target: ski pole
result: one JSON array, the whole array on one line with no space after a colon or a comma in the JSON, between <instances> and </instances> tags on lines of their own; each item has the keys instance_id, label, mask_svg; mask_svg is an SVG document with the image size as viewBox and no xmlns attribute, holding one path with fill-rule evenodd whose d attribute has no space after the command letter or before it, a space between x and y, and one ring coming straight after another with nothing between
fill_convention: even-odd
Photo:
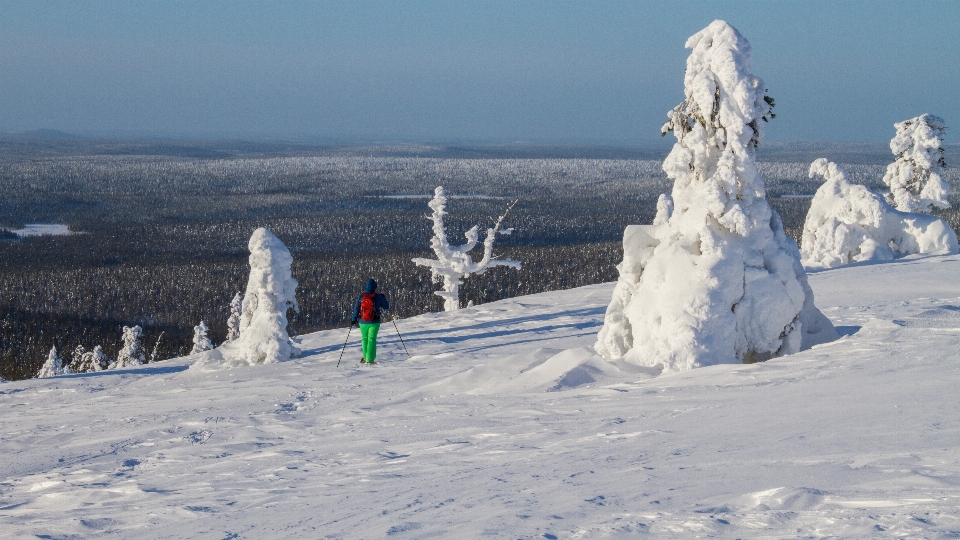
<instances>
[{"instance_id":1,"label":"ski pole","mask_svg":"<svg viewBox=\"0 0 960 540\"><path fill-rule=\"evenodd\" d=\"M392 320L392 321L394 325L404 349L408 359L410 359L410 356L406 348L401 336L398 328L395 321L395 314Z\"/></svg>"},{"instance_id":2,"label":"ski pole","mask_svg":"<svg viewBox=\"0 0 960 540\"><path fill-rule=\"evenodd\" d=\"M337 368L338 368L344 352L345 350L346 345L349 339L349 336L352 330L353 324L352 326L352 323L348 329L347 339L346 337L341 353L340 357L338 360Z\"/></svg>"}]
</instances>

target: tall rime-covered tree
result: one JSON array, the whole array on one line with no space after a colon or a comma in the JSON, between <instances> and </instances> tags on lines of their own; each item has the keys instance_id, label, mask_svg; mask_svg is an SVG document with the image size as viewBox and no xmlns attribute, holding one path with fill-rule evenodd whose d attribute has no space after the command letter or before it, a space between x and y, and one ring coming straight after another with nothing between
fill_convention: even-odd
<instances>
[{"instance_id":1,"label":"tall rime-covered tree","mask_svg":"<svg viewBox=\"0 0 960 540\"><path fill-rule=\"evenodd\" d=\"M239 365L251 365L278 362L300 354L287 332L287 313L290 309L300 312L296 297L297 281L292 277L291 270L293 258L286 246L271 231L261 227L252 234L248 244L250 271L246 290L243 296L238 338L225 344L219 349L227 363Z\"/></svg>"},{"instance_id":2,"label":"tall rime-covered tree","mask_svg":"<svg viewBox=\"0 0 960 540\"><path fill-rule=\"evenodd\" d=\"M509 259L497 259L493 257L493 246L497 234L509 234L509 230L500 231L502 223L515 202L498 218L494 226L487 229L483 244L484 252L481 260L475 262L468 253L478 244L478 226L473 227L465 233L467 243L458 247L451 246L447 240L444 222L444 217L447 213L445 209L447 200L442 186L436 188L434 197L429 204L433 212L431 216L434 235L431 240L431 246L437 259L416 258L412 259L415 264L430 268L433 278L442 283L443 289L434 293L444 299L444 310L449 312L460 308L459 289L463 279L473 274L481 274L491 267L504 266L519 269L522 263Z\"/></svg>"},{"instance_id":3,"label":"tall rime-covered tree","mask_svg":"<svg viewBox=\"0 0 960 540\"><path fill-rule=\"evenodd\" d=\"M686 46L692 50L686 65L683 102L670 112L662 133L673 132L677 141L662 167L674 183L671 197L661 201L656 225L626 231L621 277L595 348L605 358L670 370L680 370L717 363L752 362L790 353L837 336L832 324L816 309L795 242L786 237L779 216L769 207L754 155L763 135L763 122L771 117L772 102L761 79L750 73L751 46L736 29L723 21L716 21L687 40Z\"/></svg>"},{"instance_id":4,"label":"tall rime-covered tree","mask_svg":"<svg viewBox=\"0 0 960 540\"><path fill-rule=\"evenodd\" d=\"M929 114L923 115L895 124L896 134L890 143L890 148L896 159L888 167L882 181L890 188L889 202L902 212L914 212L929 213L933 207L942 208L949 208L950 204L947 200L947 187L941 176L945 166L943 140L947 126L943 119Z\"/></svg>"}]
</instances>

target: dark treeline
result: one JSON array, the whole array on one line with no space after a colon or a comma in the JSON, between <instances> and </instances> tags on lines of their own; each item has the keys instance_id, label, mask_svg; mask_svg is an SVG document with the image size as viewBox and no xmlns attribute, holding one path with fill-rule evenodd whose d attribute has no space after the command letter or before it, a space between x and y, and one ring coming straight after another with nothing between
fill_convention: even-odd
<instances>
[{"instance_id":1,"label":"dark treeline","mask_svg":"<svg viewBox=\"0 0 960 540\"><path fill-rule=\"evenodd\" d=\"M162 331L157 353L159 360L186 354L192 346L193 326L204 320L216 345L226 337L227 306L235 293L244 291L248 272L246 243L253 230L264 225L274 231L292 251L301 312L290 317L291 332L303 333L345 325L358 290L367 277L376 277L401 318L442 309L428 270L413 265L411 257L430 256L429 196L439 184L453 197L448 205L447 230L451 243L462 244L464 231L472 226L489 227L514 197L520 199L505 224L515 232L497 239L496 254L522 261L522 271L498 267L464 281L461 301L481 304L509 297L615 280L622 253L620 242L625 224L651 222L659 194L671 188L654 156L607 151L579 153L576 159L554 159L555 149L541 149L542 159L495 149L483 152L407 145L381 149L371 158L361 146L309 156L296 144L265 150L236 143L224 147L165 144L92 145L67 141L29 156L12 146L0 146L0 376L11 380L34 376L54 344L66 360L78 344L90 349L99 344L112 359L120 347L121 326L142 325L146 350L150 353ZM810 199L821 180L807 178L808 163L797 161L761 163L770 204L780 213L788 233L798 241ZM29 223L64 223L83 234L15 240L1 230ZM845 165L850 180L879 188L883 164L856 162ZM75 145L89 147L89 156L62 155ZM941 212L957 230L957 210ZM947 180L956 185L956 170L950 168Z\"/></svg>"}]
</instances>

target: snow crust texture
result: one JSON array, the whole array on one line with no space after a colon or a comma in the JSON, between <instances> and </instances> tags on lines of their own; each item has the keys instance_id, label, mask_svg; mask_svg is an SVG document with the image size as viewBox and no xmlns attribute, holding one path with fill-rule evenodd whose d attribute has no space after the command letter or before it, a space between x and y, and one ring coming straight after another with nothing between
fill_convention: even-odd
<instances>
[{"instance_id":1,"label":"snow crust texture","mask_svg":"<svg viewBox=\"0 0 960 540\"><path fill-rule=\"evenodd\" d=\"M890 188L890 200L897 210L904 212L917 212L928 213L933 207L942 208L949 208L950 204L947 200L947 187L941 176L945 165L943 143L946 127L945 121L941 118L927 114L895 124L896 134L889 144L896 159L889 165L883 178L884 183Z\"/></svg>"},{"instance_id":2,"label":"snow crust texture","mask_svg":"<svg viewBox=\"0 0 960 540\"><path fill-rule=\"evenodd\" d=\"M293 258L286 246L270 231L260 227L252 235L248 243L250 271L246 292L243 296L238 338L203 356L197 362L197 367L218 366L226 367L275 363L289 359L299 354L287 331L287 312L290 308L299 311L296 296L297 281L292 277L291 268Z\"/></svg>"},{"instance_id":3,"label":"snow crust texture","mask_svg":"<svg viewBox=\"0 0 960 540\"><path fill-rule=\"evenodd\" d=\"M933 253L950 254L958 252L958 239L951 227L942 220L928 214L901 212L890 206L882 197L865 186L852 184L847 181L842 167L821 157L810 166L810 176L819 175L825 178L824 184L817 190L805 221L802 240L802 254L804 265L829 268L857 262L888 261L905 255Z\"/></svg>"},{"instance_id":4,"label":"snow crust texture","mask_svg":"<svg viewBox=\"0 0 960 540\"><path fill-rule=\"evenodd\" d=\"M502 266L520 269L522 263L509 259L496 259L493 255L493 247L497 234L510 234L511 229L501 230L502 223L513 204L499 218L493 227L487 229L483 245L484 249L483 256L480 261L474 261L468 253L479 243L478 227L474 226L465 233L467 242L462 246L456 247L449 244L446 234L444 220L447 199L443 187L439 186L435 190L434 198L430 201L429 206L433 211L431 217L434 235L431 239L431 246L437 259L416 258L412 259L415 264L430 268L433 278L442 283L443 289L434 293L444 299L444 311L452 311L460 308L459 289L463 278L474 274L478 275L493 267Z\"/></svg>"},{"instance_id":5,"label":"snow crust texture","mask_svg":"<svg viewBox=\"0 0 960 540\"><path fill-rule=\"evenodd\" d=\"M762 122L771 111L762 80L749 73L750 45L731 25L718 20L686 41L692 52L687 61L684 101L670 113L662 130L674 132L677 141L662 167L674 183L671 197L661 197L653 227L628 227L624 235L624 260L619 269L621 274L595 348L604 358L675 371L719 363L755 362L795 352L838 337L830 322L816 309L796 244L784 234L782 223L766 202L764 187L753 156L762 135Z\"/></svg>"}]
</instances>

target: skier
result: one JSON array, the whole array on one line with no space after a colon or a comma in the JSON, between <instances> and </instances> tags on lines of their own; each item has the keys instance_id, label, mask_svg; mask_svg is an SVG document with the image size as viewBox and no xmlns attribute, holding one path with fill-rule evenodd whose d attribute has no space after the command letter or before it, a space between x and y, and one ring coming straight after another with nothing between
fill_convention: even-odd
<instances>
[{"instance_id":1,"label":"skier","mask_svg":"<svg viewBox=\"0 0 960 540\"><path fill-rule=\"evenodd\" d=\"M351 325L359 325L362 337L362 349L363 357L360 364L374 364L376 356L376 341L381 321L380 310L390 310L389 304L384 295L376 292L377 282L372 277L366 281L364 291L357 299L355 303Z\"/></svg>"}]
</instances>

